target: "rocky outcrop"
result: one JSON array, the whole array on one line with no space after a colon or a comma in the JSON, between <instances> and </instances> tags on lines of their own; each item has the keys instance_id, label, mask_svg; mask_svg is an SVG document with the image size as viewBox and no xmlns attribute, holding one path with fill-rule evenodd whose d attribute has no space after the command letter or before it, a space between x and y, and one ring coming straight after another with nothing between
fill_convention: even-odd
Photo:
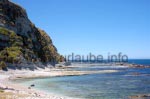
<instances>
[{"instance_id":1,"label":"rocky outcrop","mask_svg":"<svg viewBox=\"0 0 150 99\"><path fill-rule=\"evenodd\" d=\"M33 62L51 63L55 63L59 61L63 61L63 57L57 53L57 50L48 34L42 30L37 28L36 27L28 18L26 11L22 7L7 0L1 0L0 3L0 59L1 61L5 61L7 63L15 63L20 64L24 62Z\"/></svg>"},{"instance_id":2,"label":"rocky outcrop","mask_svg":"<svg viewBox=\"0 0 150 99\"><path fill-rule=\"evenodd\" d=\"M141 95L129 96L129 98L127 99L150 99L150 94L145 94Z\"/></svg>"}]
</instances>

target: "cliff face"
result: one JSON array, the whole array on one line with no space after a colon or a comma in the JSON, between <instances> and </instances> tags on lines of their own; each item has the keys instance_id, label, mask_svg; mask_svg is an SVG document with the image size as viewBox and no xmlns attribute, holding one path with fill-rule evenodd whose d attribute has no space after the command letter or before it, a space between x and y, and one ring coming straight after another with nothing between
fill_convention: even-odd
<instances>
[{"instance_id":1,"label":"cliff face","mask_svg":"<svg viewBox=\"0 0 150 99\"><path fill-rule=\"evenodd\" d=\"M18 5L11 2L7 0L1 0L0 3L0 60L5 62L8 63L15 63L20 64L23 62L55 62L62 61L63 58L57 53L57 49L56 48L53 44L51 39L43 30L36 28L34 24L29 20L26 12L25 9L24 9Z\"/></svg>"}]
</instances>

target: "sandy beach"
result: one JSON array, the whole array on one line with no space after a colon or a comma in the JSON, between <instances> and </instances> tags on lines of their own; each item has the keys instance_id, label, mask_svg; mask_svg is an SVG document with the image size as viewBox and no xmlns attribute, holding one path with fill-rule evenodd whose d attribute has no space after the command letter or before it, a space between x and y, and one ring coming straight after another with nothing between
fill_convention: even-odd
<instances>
[{"instance_id":1,"label":"sandy beach","mask_svg":"<svg viewBox=\"0 0 150 99\"><path fill-rule=\"evenodd\" d=\"M47 68L43 69L38 69L33 71L29 70L15 70L1 71L0 69L0 99L75 99L70 97L64 96L62 96L55 94L43 92L39 90L35 90L35 89L29 86L30 87L22 86L24 85L15 84L15 83L11 81L17 79L38 78L49 77L62 76L66 76L83 75L99 73L109 73L118 72L115 70L109 70L91 71L74 71L65 69L53 68Z\"/></svg>"}]
</instances>

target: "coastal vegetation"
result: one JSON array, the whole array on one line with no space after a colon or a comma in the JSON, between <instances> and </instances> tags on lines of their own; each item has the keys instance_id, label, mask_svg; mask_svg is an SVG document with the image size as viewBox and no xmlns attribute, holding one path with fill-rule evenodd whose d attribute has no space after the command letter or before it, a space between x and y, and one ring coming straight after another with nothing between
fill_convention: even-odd
<instances>
[{"instance_id":1,"label":"coastal vegetation","mask_svg":"<svg viewBox=\"0 0 150 99\"><path fill-rule=\"evenodd\" d=\"M51 63L53 64L64 61L64 57L58 53L57 49L53 44L52 40L46 32L36 27L28 18L26 11L21 7L7 0L4 0L0 2L1 9L0 12L0 61L2 61L2 65L9 63L13 64L32 63Z\"/></svg>"},{"instance_id":2,"label":"coastal vegetation","mask_svg":"<svg viewBox=\"0 0 150 99\"><path fill-rule=\"evenodd\" d=\"M1 61L0 64L0 70L7 68L6 67L6 63L3 61Z\"/></svg>"}]
</instances>

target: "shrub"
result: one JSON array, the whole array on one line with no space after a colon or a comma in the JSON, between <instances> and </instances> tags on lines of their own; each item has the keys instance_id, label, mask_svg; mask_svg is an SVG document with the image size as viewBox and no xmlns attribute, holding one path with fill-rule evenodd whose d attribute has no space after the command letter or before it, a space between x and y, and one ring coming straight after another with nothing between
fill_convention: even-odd
<instances>
[{"instance_id":1,"label":"shrub","mask_svg":"<svg viewBox=\"0 0 150 99\"><path fill-rule=\"evenodd\" d=\"M0 64L0 68L1 70L6 68L7 67L5 62L3 61L1 61Z\"/></svg>"},{"instance_id":2,"label":"shrub","mask_svg":"<svg viewBox=\"0 0 150 99\"><path fill-rule=\"evenodd\" d=\"M21 50L23 50L19 47L10 47L8 48L3 49L5 50L0 51L0 59L6 62L11 63L15 63L20 60L17 58L22 54Z\"/></svg>"},{"instance_id":3,"label":"shrub","mask_svg":"<svg viewBox=\"0 0 150 99\"><path fill-rule=\"evenodd\" d=\"M8 30L4 28L0 27L0 33L4 35L8 35L7 36L9 35L9 30Z\"/></svg>"},{"instance_id":4,"label":"shrub","mask_svg":"<svg viewBox=\"0 0 150 99\"><path fill-rule=\"evenodd\" d=\"M5 91L1 89L0 88L0 93L3 93Z\"/></svg>"}]
</instances>

